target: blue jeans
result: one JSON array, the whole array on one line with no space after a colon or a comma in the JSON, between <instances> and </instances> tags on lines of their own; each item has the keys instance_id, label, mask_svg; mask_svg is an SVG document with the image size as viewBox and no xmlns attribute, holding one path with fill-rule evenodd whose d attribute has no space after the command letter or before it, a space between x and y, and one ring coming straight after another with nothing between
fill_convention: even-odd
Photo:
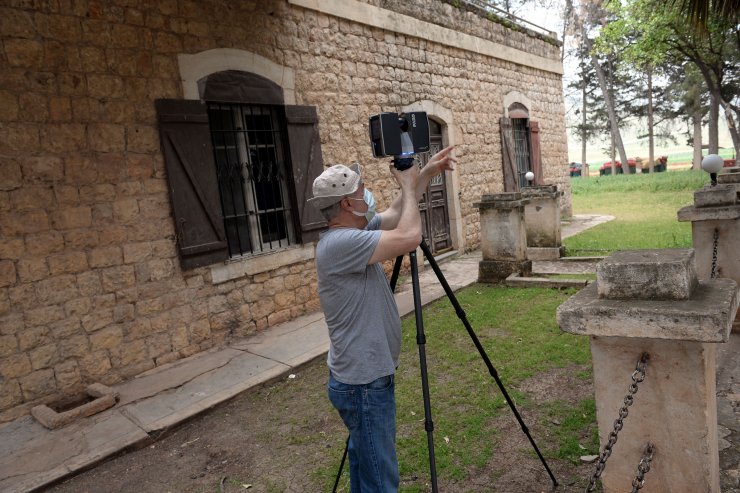
<instances>
[{"instance_id":1,"label":"blue jeans","mask_svg":"<svg viewBox=\"0 0 740 493\"><path fill-rule=\"evenodd\" d=\"M380 493L397 492L399 484L399 474L395 448L396 422L396 412L393 375L386 376L364 385L351 385L340 382L330 375L328 385L328 393L330 401L337 410L350 433L349 446L349 461L351 493L363 493L376 492Z\"/></svg>"}]
</instances>

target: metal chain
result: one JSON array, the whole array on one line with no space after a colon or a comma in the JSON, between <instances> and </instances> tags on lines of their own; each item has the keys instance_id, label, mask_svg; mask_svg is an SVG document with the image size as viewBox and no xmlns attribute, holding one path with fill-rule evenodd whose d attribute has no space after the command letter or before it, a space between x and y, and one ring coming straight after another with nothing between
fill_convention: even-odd
<instances>
[{"instance_id":1,"label":"metal chain","mask_svg":"<svg viewBox=\"0 0 740 493\"><path fill-rule=\"evenodd\" d=\"M652 443L648 442L642 457L638 465L638 472L635 478L632 482L632 487L631 493L637 493L644 485L645 481L644 476L649 472L654 453L654 446Z\"/></svg>"},{"instance_id":2,"label":"metal chain","mask_svg":"<svg viewBox=\"0 0 740 493\"><path fill-rule=\"evenodd\" d=\"M587 493L593 492L596 486L596 483L603 471L607 460L611 455L613 446L617 441L619 431L623 428L624 420L628 415L628 409L634 402L634 395L638 389L637 384L642 382L645 379L647 363L649 359L649 353L643 353L640 358L634 371L631 376L633 383L629 386L627 394L624 399L624 404L619 410L619 417L614 423L614 430L610 432L608 440L597 462L596 468L585 491Z\"/></svg>"},{"instance_id":3,"label":"metal chain","mask_svg":"<svg viewBox=\"0 0 740 493\"><path fill-rule=\"evenodd\" d=\"M713 238L713 248L711 269L710 278L712 279L716 278L717 263L718 255L718 249L719 229L715 227Z\"/></svg>"}]
</instances>

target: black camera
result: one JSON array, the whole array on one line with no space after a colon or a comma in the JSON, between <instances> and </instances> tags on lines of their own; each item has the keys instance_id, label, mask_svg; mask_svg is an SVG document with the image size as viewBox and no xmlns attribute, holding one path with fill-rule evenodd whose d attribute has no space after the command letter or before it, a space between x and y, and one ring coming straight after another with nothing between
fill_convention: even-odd
<instances>
[{"instance_id":1,"label":"black camera","mask_svg":"<svg viewBox=\"0 0 740 493\"><path fill-rule=\"evenodd\" d=\"M401 171L413 166L413 154L428 152L430 148L429 125L426 112L412 112L404 114L382 113L369 117L369 130L373 156L377 158L381 157L392 156L394 166Z\"/></svg>"}]
</instances>

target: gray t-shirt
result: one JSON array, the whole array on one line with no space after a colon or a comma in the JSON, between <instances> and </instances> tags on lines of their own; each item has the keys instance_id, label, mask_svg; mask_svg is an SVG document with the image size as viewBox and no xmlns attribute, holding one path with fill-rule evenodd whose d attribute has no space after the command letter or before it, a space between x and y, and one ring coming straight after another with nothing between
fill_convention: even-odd
<instances>
[{"instance_id":1,"label":"gray t-shirt","mask_svg":"<svg viewBox=\"0 0 740 493\"><path fill-rule=\"evenodd\" d=\"M401 333L399 313L383 268L379 263L367 265L380 238L380 216L376 215L364 230L349 228L332 228L322 234L316 250L319 295L328 328L331 343L327 361L330 370L338 381L353 385L365 384L394 373L400 353Z\"/></svg>"}]
</instances>

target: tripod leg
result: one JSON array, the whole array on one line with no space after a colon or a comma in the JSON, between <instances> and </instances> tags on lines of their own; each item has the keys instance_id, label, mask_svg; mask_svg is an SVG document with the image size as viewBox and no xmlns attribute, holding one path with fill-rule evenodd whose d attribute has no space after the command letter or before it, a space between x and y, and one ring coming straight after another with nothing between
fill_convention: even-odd
<instances>
[{"instance_id":1,"label":"tripod leg","mask_svg":"<svg viewBox=\"0 0 740 493\"><path fill-rule=\"evenodd\" d=\"M401 266L402 264L403 256L398 256L395 261L391 277L390 284L391 291L395 293L395 290L400 271ZM346 441L345 447L343 455L337 474L335 483L332 492L336 493L340 478L343 471L344 464L348 453L349 436Z\"/></svg>"},{"instance_id":2,"label":"tripod leg","mask_svg":"<svg viewBox=\"0 0 740 493\"><path fill-rule=\"evenodd\" d=\"M401 266L402 264L403 256L398 256L395 261L391 277L390 284L391 291L395 294L395 290L400 271Z\"/></svg>"},{"instance_id":3,"label":"tripod leg","mask_svg":"<svg viewBox=\"0 0 740 493\"><path fill-rule=\"evenodd\" d=\"M437 493L437 479L433 437L433 431L434 427L432 419L427 370L425 348L426 342L423 325L422 309L416 252L415 251L410 253L414 307L416 320L417 336L417 342L419 354L425 417L425 428L427 434L432 490L432 492Z\"/></svg>"},{"instance_id":4,"label":"tripod leg","mask_svg":"<svg viewBox=\"0 0 740 493\"><path fill-rule=\"evenodd\" d=\"M343 469L348 453L348 449L350 437L348 437L346 441L344 452L341 461L332 491L334 493L336 493L339 483Z\"/></svg>"},{"instance_id":5,"label":"tripod leg","mask_svg":"<svg viewBox=\"0 0 740 493\"><path fill-rule=\"evenodd\" d=\"M476 347L491 375L496 382L519 424L522 430L527 437L550 477L555 488L559 485L557 481L532 437L498 375L487 354L467 319L465 311L463 310L435 260L426 243L422 240L421 247L424 255L432 267L436 275L446 294Z\"/></svg>"}]
</instances>

